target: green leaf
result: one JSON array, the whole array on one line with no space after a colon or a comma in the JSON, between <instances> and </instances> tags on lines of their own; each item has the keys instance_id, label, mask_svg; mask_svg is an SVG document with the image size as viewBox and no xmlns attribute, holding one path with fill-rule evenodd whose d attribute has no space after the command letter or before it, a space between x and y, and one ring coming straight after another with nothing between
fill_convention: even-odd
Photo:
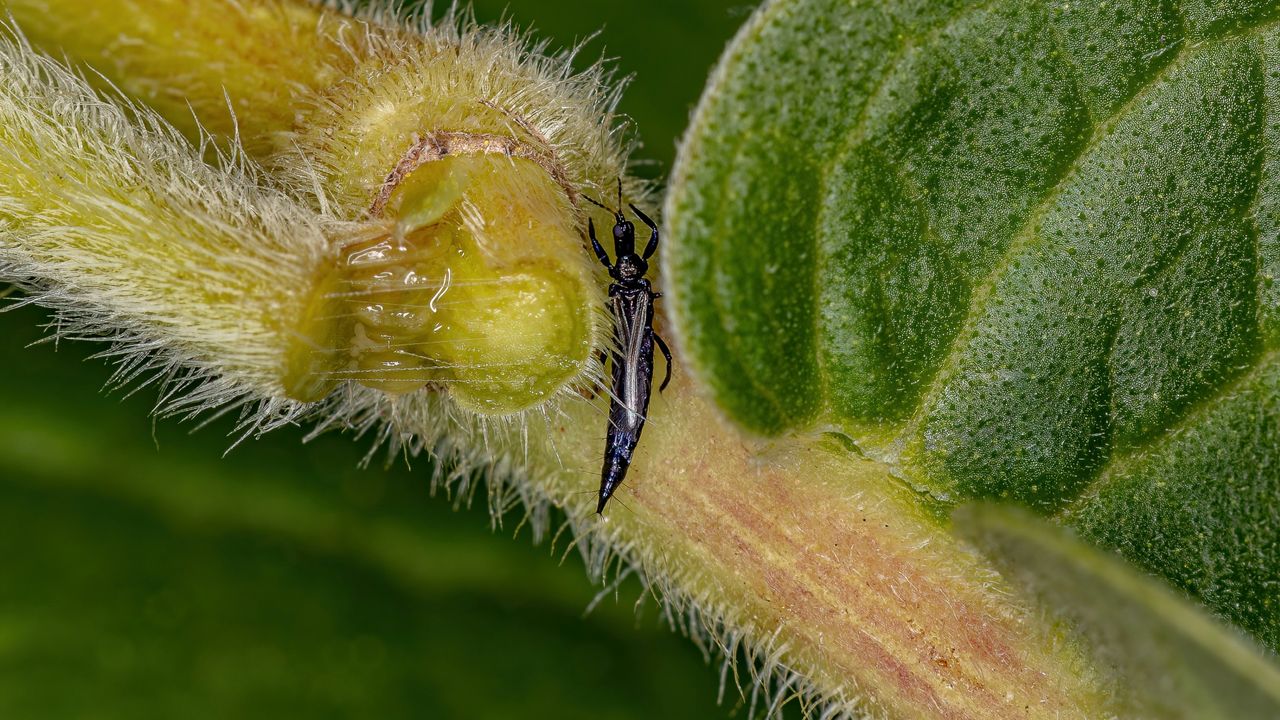
<instances>
[{"instance_id":1,"label":"green leaf","mask_svg":"<svg viewBox=\"0 0 1280 720\"><path fill-rule=\"evenodd\" d=\"M1073 539L1069 534L1024 511L980 504L958 508L954 517L957 530L997 560L1024 588L1036 594L1054 610L1070 619L1083 631L1104 663L1121 665L1139 716L1195 720L1280 717L1280 670L1266 661L1250 642L1214 622L1156 582L1136 576L1121 563Z\"/></svg>"},{"instance_id":2,"label":"green leaf","mask_svg":"<svg viewBox=\"0 0 1280 720\"><path fill-rule=\"evenodd\" d=\"M1276 650L1280 642L1280 287L1280 5L1270 0L1128 1L1071 3L779 0L763 6L731 46L705 94L681 152L668 200L664 282L689 362L724 412L749 431L770 436L839 430L862 452L890 464L931 502L1012 500L1078 528L1082 536L1167 579Z\"/></svg>"}]
</instances>

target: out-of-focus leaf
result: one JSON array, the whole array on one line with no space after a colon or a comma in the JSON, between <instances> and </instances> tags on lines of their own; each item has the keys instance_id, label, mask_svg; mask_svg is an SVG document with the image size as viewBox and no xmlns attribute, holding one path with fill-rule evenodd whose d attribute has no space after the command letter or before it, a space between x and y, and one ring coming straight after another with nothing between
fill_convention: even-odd
<instances>
[{"instance_id":1,"label":"out-of-focus leaf","mask_svg":"<svg viewBox=\"0 0 1280 720\"><path fill-rule=\"evenodd\" d=\"M658 625L652 608L637 619L632 584L584 617L594 594L573 557L563 565L546 547L491 532L482 496L472 512L455 513L446 499L428 500L429 464L358 467L367 444L334 434L303 446L296 431L248 441L227 455L226 422L191 436L190 429L165 420L152 427L145 392L123 401L102 393L103 363L82 361L86 347L23 346L39 337L40 313L27 310L0 314L0 353L15 359L0 377L0 556L5 558L0 594L0 718L256 718L301 717L580 718L717 717L730 710L716 707L716 679L694 647Z\"/></svg>"},{"instance_id":2,"label":"out-of-focus leaf","mask_svg":"<svg viewBox=\"0 0 1280 720\"><path fill-rule=\"evenodd\" d=\"M1071 619L1088 638L1104 663L1120 665L1141 716L1201 720L1280 717L1280 673L1249 641L1213 621L1155 581L1139 577L1122 563L1072 538L1067 532L1023 510L980 504L958 508L954 516L957 531L993 557L1008 574L1058 612Z\"/></svg>"}]
</instances>

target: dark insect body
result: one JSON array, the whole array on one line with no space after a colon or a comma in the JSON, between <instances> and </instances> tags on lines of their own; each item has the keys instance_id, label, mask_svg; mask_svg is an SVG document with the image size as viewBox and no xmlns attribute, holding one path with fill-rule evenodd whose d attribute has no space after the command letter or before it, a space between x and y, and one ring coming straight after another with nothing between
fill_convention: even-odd
<instances>
[{"instance_id":1,"label":"dark insect body","mask_svg":"<svg viewBox=\"0 0 1280 720\"><path fill-rule=\"evenodd\" d=\"M664 390L671 378L671 355L666 343L653 331L654 301L661 295L654 292L649 281L644 277L648 269L647 261L656 251L659 240L659 230L653 221L633 205L629 205L634 214L651 229L651 236L642 256L635 252L635 227L623 215L621 185L619 180L619 202L616 211L588 197L590 202L613 213L616 221L613 230L616 262L612 263L596 236L593 222L589 220L588 231L593 250L614 281L610 286L609 293L616 342L610 352L612 392L597 511L601 515L607 503L624 479L644 426L651 393L654 345L659 348L667 361L666 376L659 389Z\"/></svg>"}]
</instances>

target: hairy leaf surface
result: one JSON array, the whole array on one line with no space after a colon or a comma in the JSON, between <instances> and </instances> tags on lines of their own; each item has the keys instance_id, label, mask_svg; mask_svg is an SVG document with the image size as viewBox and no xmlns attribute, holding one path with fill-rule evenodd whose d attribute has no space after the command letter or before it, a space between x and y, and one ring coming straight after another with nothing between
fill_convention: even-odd
<instances>
[{"instance_id":1,"label":"hairy leaf surface","mask_svg":"<svg viewBox=\"0 0 1280 720\"><path fill-rule=\"evenodd\" d=\"M1258 0L1078 2L1074 3L779 0L762 7L723 60L686 140L667 206L672 239L664 261L670 304L691 364L723 410L741 426L767 437L837 430L942 506L978 499L1016 502L1077 528L1081 535L1179 586L1274 649L1280 643L1280 287L1280 4Z\"/></svg>"}]
</instances>

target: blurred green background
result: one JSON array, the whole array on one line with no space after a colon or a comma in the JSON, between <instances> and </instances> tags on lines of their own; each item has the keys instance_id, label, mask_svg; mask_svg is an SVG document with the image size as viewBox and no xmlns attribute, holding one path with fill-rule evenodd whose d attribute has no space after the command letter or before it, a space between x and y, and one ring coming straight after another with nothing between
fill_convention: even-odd
<instances>
[{"instance_id":1,"label":"blurred green background","mask_svg":"<svg viewBox=\"0 0 1280 720\"><path fill-rule=\"evenodd\" d=\"M0 317L0 718L697 718L746 714L732 688L717 706L718 664L708 665L694 645L663 627L651 598L637 615L638 586L630 583L583 617L595 593L576 555L565 561L508 528L492 533L484 501L455 513L448 498L429 498L427 462L363 470L356 467L368 443L333 434L303 446L300 429L245 443L224 458L231 424L222 421L192 434L193 425L149 418L157 390L103 392L111 369L88 343L39 344L47 314L25 307ZM643 141L641 175L663 178L709 69L753 4L723 0L663 0L630 4L586 4L569 0L501 0L476 4L484 22L505 17L564 46L601 30L580 57L589 62L603 52L634 78L621 109L635 120Z\"/></svg>"}]
</instances>

